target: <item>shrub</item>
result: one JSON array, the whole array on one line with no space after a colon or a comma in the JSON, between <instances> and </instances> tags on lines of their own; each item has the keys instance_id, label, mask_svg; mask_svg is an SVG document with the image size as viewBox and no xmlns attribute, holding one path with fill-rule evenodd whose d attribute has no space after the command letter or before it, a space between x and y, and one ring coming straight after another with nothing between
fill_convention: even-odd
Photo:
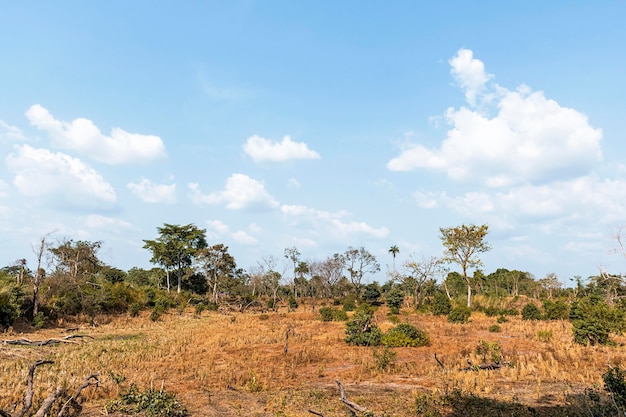
<instances>
[{"instance_id":1,"label":"shrub","mask_svg":"<svg viewBox=\"0 0 626 417\"><path fill-rule=\"evenodd\" d=\"M347 312L350 311L354 311L356 308L356 304L355 297L352 295L347 297L343 300L342 305L343 310Z\"/></svg>"},{"instance_id":2,"label":"shrub","mask_svg":"<svg viewBox=\"0 0 626 417\"><path fill-rule=\"evenodd\" d=\"M542 316L541 312L535 303L528 303L523 307L522 312L522 319L525 320L541 320Z\"/></svg>"},{"instance_id":3,"label":"shrub","mask_svg":"<svg viewBox=\"0 0 626 417\"><path fill-rule=\"evenodd\" d=\"M423 331L408 323L402 323L391 329L386 334L382 335L381 344L388 347L412 347L427 346L429 343L429 338L426 332Z\"/></svg>"},{"instance_id":4,"label":"shrub","mask_svg":"<svg viewBox=\"0 0 626 417\"><path fill-rule=\"evenodd\" d=\"M509 322L509 320L506 316L502 315L498 317L497 322L501 324L504 323Z\"/></svg>"},{"instance_id":5,"label":"shrub","mask_svg":"<svg viewBox=\"0 0 626 417\"><path fill-rule=\"evenodd\" d=\"M551 341L553 336L553 332L550 330L540 330L538 331L537 332L537 339L541 342L547 342Z\"/></svg>"},{"instance_id":6,"label":"shrub","mask_svg":"<svg viewBox=\"0 0 626 417\"><path fill-rule=\"evenodd\" d=\"M105 409L107 413L120 412L126 414L133 414L144 413L148 417L184 417L188 415L186 408L176 399L176 395L172 393L167 393L164 389L158 390L151 387L142 392L138 388L135 384L131 384L129 389L121 392L118 398L106 404Z\"/></svg>"},{"instance_id":7,"label":"shrub","mask_svg":"<svg viewBox=\"0 0 626 417\"><path fill-rule=\"evenodd\" d=\"M46 322L46 318L43 312L41 311L40 311L34 316L33 321L33 326L38 330L43 328Z\"/></svg>"},{"instance_id":8,"label":"shrub","mask_svg":"<svg viewBox=\"0 0 626 417\"><path fill-rule=\"evenodd\" d=\"M555 302L548 300L543 302L543 306L545 313L545 320L556 320L567 319L569 316L569 307L565 301L561 300Z\"/></svg>"},{"instance_id":9,"label":"shrub","mask_svg":"<svg viewBox=\"0 0 626 417\"><path fill-rule=\"evenodd\" d=\"M476 354L481 356L483 363L486 363L488 358L491 362L499 363L502 359L502 353L501 348L498 342L488 342L484 340L480 340L478 344L475 349Z\"/></svg>"},{"instance_id":10,"label":"shrub","mask_svg":"<svg viewBox=\"0 0 626 417\"><path fill-rule=\"evenodd\" d=\"M291 296L288 301L289 303L289 310L295 310L297 309L299 305L295 297Z\"/></svg>"},{"instance_id":11,"label":"shrub","mask_svg":"<svg viewBox=\"0 0 626 417\"><path fill-rule=\"evenodd\" d=\"M626 383L624 379L625 372L618 367L610 369L602 375L604 383L604 389L611 394L616 406L623 412L626 408Z\"/></svg>"},{"instance_id":12,"label":"shrub","mask_svg":"<svg viewBox=\"0 0 626 417\"><path fill-rule=\"evenodd\" d=\"M328 322L333 321L345 321L348 319L346 311L330 308L332 307L322 307L319 311L322 321Z\"/></svg>"},{"instance_id":13,"label":"shrub","mask_svg":"<svg viewBox=\"0 0 626 417\"><path fill-rule=\"evenodd\" d=\"M345 342L351 345L362 346L377 346L381 344L382 333L378 326L372 323L373 319L373 309L364 308L360 308L352 319L346 323L346 335Z\"/></svg>"},{"instance_id":14,"label":"shrub","mask_svg":"<svg viewBox=\"0 0 626 417\"><path fill-rule=\"evenodd\" d=\"M621 333L624 329L624 311L617 308L612 308L597 296L589 296L587 298L575 301L572 305L570 312L570 317L572 320L572 329L575 342L584 345L605 345L610 343L609 333Z\"/></svg>"},{"instance_id":15,"label":"shrub","mask_svg":"<svg viewBox=\"0 0 626 417\"><path fill-rule=\"evenodd\" d=\"M484 313L489 317L493 317L501 314L501 310L495 307L492 306L485 308Z\"/></svg>"},{"instance_id":16,"label":"shrub","mask_svg":"<svg viewBox=\"0 0 626 417\"><path fill-rule=\"evenodd\" d=\"M465 323L469 322L469 319L471 315L471 309L466 306L459 306L452 309L449 313L447 317L448 322L453 323Z\"/></svg>"},{"instance_id":17,"label":"shrub","mask_svg":"<svg viewBox=\"0 0 626 417\"><path fill-rule=\"evenodd\" d=\"M130 305L129 309L131 317L137 317L142 308L141 304L135 302Z\"/></svg>"},{"instance_id":18,"label":"shrub","mask_svg":"<svg viewBox=\"0 0 626 417\"><path fill-rule=\"evenodd\" d=\"M488 331L493 333L497 333L501 332L501 327L500 325L494 324L495 325L491 325L488 329Z\"/></svg>"},{"instance_id":19,"label":"shrub","mask_svg":"<svg viewBox=\"0 0 626 417\"><path fill-rule=\"evenodd\" d=\"M376 348L373 352L373 354L375 365L378 370L385 371L389 368L393 366L395 362L397 357L397 353L385 346L380 353Z\"/></svg>"},{"instance_id":20,"label":"shrub","mask_svg":"<svg viewBox=\"0 0 626 417\"><path fill-rule=\"evenodd\" d=\"M389 291L386 295L386 302L390 310L394 314L398 314L404 300L404 293L401 289L396 286Z\"/></svg>"},{"instance_id":21,"label":"shrub","mask_svg":"<svg viewBox=\"0 0 626 417\"><path fill-rule=\"evenodd\" d=\"M451 302L447 296L443 291L439 291L435 294L432 306L432 313L436 316L447 315L451 312L452 306Z\"/></svg>"},{"instance_id":22,"label":"shrub","mask_svg":"<svg viewBox=\"0 0 626 417\"><path fill-rule=\"evenodd\" d=\"M509 308L507 309L503 309L500 313L504 316L515 316L519 315L519 311L515 308Z\"/></svg>"}]
</instances>

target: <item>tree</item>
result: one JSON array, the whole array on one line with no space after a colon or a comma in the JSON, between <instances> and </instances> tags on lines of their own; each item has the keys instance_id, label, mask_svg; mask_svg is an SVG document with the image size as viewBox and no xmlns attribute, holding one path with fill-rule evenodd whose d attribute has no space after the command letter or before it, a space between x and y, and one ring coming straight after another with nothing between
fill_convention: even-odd
<instances>
[{"instance_id":1,"label":"tree","mask_svg":"<svg viewBox=\"0 0 626 417\"><path fill-rule=\"evenodd\" d=\"M220 286L224 285L227 280L234 277L236 270L236 265L235 260L228 252L228 246L221 244L217 244L210 247L200 249L196 252L195 259L197 267L203 274L212 292L213 302L217 304Z\"/></svg>"},{"instance_id":2,"label":"tree","mask_svg":"<svg viewBox=\"0 0 626 417\"><path fill-rule=\"evenodd\" d=\"M63 274L75 281L79 278L96 274L101 270L104 265L100 260L97 255L103 243L99 241L92 242L88 241L74 241L70 239L64 241L56 247L48 249L54 256L56 263L56 272ZM46 243L42 239L42 246Z\"/></svg>"},{"instance_id":3,"label":"tree","mask_svg":"<svg viewBox=\"0 0 626 417\"><path fill-rule=\"evenodd\" d=\"M477 255L489 251L492 247L484 240L488 232L488 225L476 226L478 225L463 225L456 227L444 228L440 228L440 237L445 250L445 254L444 261L451 263L456 263L461 267L463 276L467 285L467 306L471 308L471 297L472 291L471 282L468 273L468 269L483 265Z\"/></svg>"},{"instance_id":4,"label":"tree","mask_svg":"<svg viewBox=\"0 0 626 417\"><path fill-rule=\"evenodd\" d=\"M358 249L351 247L349 247L343 256L346 268L350 274L350 280L354 287L357 299L360 297L363 277L369 273L375 273L380 271L380 265L373 254L369 253L363 246Z\"/></svg>"},{"instance_id":5,"label":"tree","mask_svg":"<svg viewBox=\"0 0 626 417\"><path fill-rule=\"evenodd\" d=\"M180 293L181 289L182 278L187 269L192 265L193 259L199 249L207 248L206 235L206 230L197 228L194 224L182 225L174 225L165 223L163 227L157 227L159 237L153 240L144 240L144 248L150 250L152 254L151 262L155 264L160 265L165 269L167 278L167 290L170 291L170 281L169 279L170 271L173 271L177 277L177 292Z\"/></svg>"},{"instance_id":6,"label":"tree","mask_svg":"<svg viewBox=\"0 0 626 417\"><path fill-rule=\"evenodd\" d=\"M391 255L392 253L393 261L393 272L394 278L396 275L396 266L395 262L396 258L397 255L400 251L397 245L392 245L388 251Z\"/></svg>"},{"instance_id":7,"label":"tree","mask_svg":"<svg viewBox=\"0 0 626 417\"><path fill-rule=\"evenodd\" d=\"M292 294L296 295L295 292L295 280L297 276L297 269L301 253L297 250L296 246L284 249L284 257L293 263L293 279L291 282L291 286Z\"/></svg>"},{"instance_id":8,"label":"tree","mask_svg":"<svg viewBox=\"0 0 626 417\"><path fill-rule=\"evenodd\" d=\"M337 253L321 261L310 262L309 269L311 274L320 278L321 281L325 290L325 296L328 298L332 298L333 294L333 289L336 285L343 277L345 266L344 257Z\"/></svg>"},{"instance_id":9,"label":"tree","mask_svg":"<svg viewBox=\"0 0 626 417\"><path fill-rule=\"evenodd\" d=\"M429 286L429 283L434 283L445 274L446 270L444 266L443 258L432 256L427 258L423 257L419 260L411 257L406 261L403 266L406 272L402 278L403 283L405 287L411 290L413 298L413 303L415 308L419 308L424 298L424 290L425 286Z\"/></svg>"}]
</instances>

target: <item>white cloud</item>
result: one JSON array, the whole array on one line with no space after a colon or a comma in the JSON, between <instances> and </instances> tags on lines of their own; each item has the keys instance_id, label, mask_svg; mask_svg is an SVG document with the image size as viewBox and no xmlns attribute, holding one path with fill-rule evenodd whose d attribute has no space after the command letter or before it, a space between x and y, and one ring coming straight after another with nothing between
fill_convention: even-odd
<instances>
[{"instance_id":1,"label":"white cloud","mask_svg":"<svg viewBox=\"0 0 626 417\"><path fill-rule=\"evenodd\" d=\"M176 203L176 184L154 184L149 180L144 178L137 183L128 183L127 186L133 193L137 197L144 202L149 203L157 203L172 204Z\"/></svg>"},{"instance_id":2,"label":"white cloud","mask_svg":"<svg viewBox=\"0 0 626 417\"><path fill-rule=\"evenodd\" d=\"M226 238L231 239L237 243L244 245L254 245L258 243L258 240L245 231L239 230L231 233L229 226L222 222L218 220L207 220L208 229L207 233L209 238L216 239Z\"/></svg>"},{"instance_id":3,"label":"white cloud","mask_svg":"<svg viewBox=\"0 0 626 417\"><path fill-rule=\"evenodd\" d=\"M343 211L333 213L314 209L301 205L284 205L280 207L283 215L290 220L290 226L306 229L316 236L324 237L329 236L345 240L357 235L378 238L384 238L389 234L389 230L385 227L376 228L371 226L364 222L346 221L345 219L349 214Z\"/></svg>"},{"instance_id":4,"label":"white cloud","mask_svg":"<svg viewBox=\"0 0 626 417\"><path fill-rule=\"evenodd\" d=\"M0 198L6 198L8 195L8 184L2 180L0 180Z\"/></svg>"},{"instance_id":5,"label":"white cloud","mask_svg":"<svg viewBox=\"0 0 626 417\"><path fill-rule=\"evenodd\" d=\"M48 133L57 147L68 150L72 150L85 155L97 161L112 164L120 164L133 162L153 160L165 156L165 147L160 137L152 135L145 135L127 132L119 128L112 128L110 136L104 135L96 125L90 120L83 118L76 119L71 122L66 122L55 119L50 112L39 104L35 104L27 110L26 115L31 124Z\"/></svg>"},{"instance_id":6,"label":"white cloud","mask_svg":"<svg viewBox=\"0 0 626 417\"><path fill-rule=\"evenodd\" d=\"M287 186L290 188L300 188L301 185L300 184L298 180L294 178L290 178L288 181Z\"/></svg>"},{"instance_id":7,"label":"white cloud","mask_svg":"<svg viewBox=\"0 0 626 417\"><path fill-rule=\"evenodd\" d=\"M533 92L523 85L513 92L496 85L493 90L497 98L496 114L493 118L469 108L449 109L446 113L447 122L452 126L439 149L430 149L420 144L405 145L400 155L388 162L387 167L393 171L410 171L419 168L445 172L453 180L479 183L494 188L574 178L585 174L602 159L601 146L602 130L591 127L586 116L576 110L560 106L556 101L546 98L542 92ZM483 71L482 64L463 51L452 61L457 65L453 68L466 92L479 92L489 78Z\"/></svg>"},{"instance_id":8,"label":"white cloud","mask_svg":"<svg viewBox=\"0 0 626 417\"><path fill-rule=\"evenodd\" d=\"M256 162L262 162L266 161L275 162L279 162L297 159L319 159L320 155L316 152L308 148L307 144L300 142L296 142L292 141L290 136L285 136L281 142L273 142L256 135L254 135L247 140L244 146L244 152L250 156Z\"/></svg>"},{"instance_id":9,"label":"white cloud","mask_svg":"<svg viewBox=\"0 0 626 417\"><path fill-rule=\"evenodd\" d=\"M263 183L251 178L245 174L235 173L230 176L226 181L224 190L207 194L202 194L197 183L191 183L187 185L191 192L191 198L194 203L214 205L219 204L225 204L228 209L237 210L251 208L268 208L272 209L278 207L279 203L267 192Z\"/></svg>"},{"instance_id":10,"label":"white cloud","mask_svg":"<svg viewBox=\"0 0 626 417\"><path fill-rule=\"evenodd\" d=\"M94 214L88 215L85 219L85 226L94 229L100 229L111 230L122 229L127 230L134 229L133 225L123 220L101 215Z\"/></svg>"},{"instance_id":11,"label":"white cloud","mask_svg":"<svg viewBox=\"0 0 626 417\"><path fill-rule=\"evenodd\" d=\"M116 195L112 186L96 171L79 160L62 153L53 153L44 149L36 149L26 145L17 145L13 147L16 153L8 155L6 159L7 167L14 175L13 183L20 193L27 196L48 198L52 203L59 203L75 207L96 207L109 206L116 202Z\"/></svg>"},{"instance_id":12,"label":"white cloud","mask_svg":"<svg viewBox=\"0 0 626 417\"><path fill-rule=\"evenodd\" d=\"M18 141L24 141L26 138L21 130L17 127L9 125L1 120L0 121L0 143L5 142L12 143Z\"/></svg>"},{"instance_id":13,"label":"white cloud","mask_svg":"<svg viewBox=\"0 0 626 417\"><path fill-rule=\"evenodd\" d=\"M457 83L465 92L468 103L473 106L475 105L477 96L484 91L486 83L495 76L491 74L486 73L483 62L477 59L473 58L473 51L466 49L460 49L455 57L451 58L449 62L451 69L450 71Z\"/></svg>"}]
</instances>

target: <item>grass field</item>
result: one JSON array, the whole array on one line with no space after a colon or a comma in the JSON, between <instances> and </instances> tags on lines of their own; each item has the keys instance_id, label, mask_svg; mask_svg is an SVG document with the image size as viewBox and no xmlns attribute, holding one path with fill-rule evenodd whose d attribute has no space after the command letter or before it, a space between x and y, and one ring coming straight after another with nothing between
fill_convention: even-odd
<instances>
[{"instance_id":1,"label":"grass field","mask_svg":"<svg viewBox=\"0 0 626 417\"><path fill-rule=\"evenodd\" d=\"M104 405L132 382L144 389L151 386L173 392L193 416L312 416L311 409L327 417L350 415L340 400L336 380L341 381L349 399L379 416L456 415L574 415L574 408L585 416L585 390L594 387L601 392L603 373L608 367L623 364L626 358L622 337L616 338L617 346L585 347L573 343L569 322L529 322L513 316L496 334L488 330L497 320L475 312L469 324L450 324L445 318L403 311L399 321L411 323L430 334L430 346L415 348L394 348L397 357L385 356L384 348L355 347L344 344L345 322L321 322L318 314L301 306L297 312L226 314L205 311L198 317L191 311L166 313L158 322L150 321L148 311L137 317L99 317L96 326L82 325L72 333L93 336L50 346L16 346L3 344L0 353L0 408L8 410L23 399L27 367L37 359L51 359L55 364L38 367L35 377L36 403L60 384L74 390L90 372L100 372L100 387L85 389L83 416L104 415ZM494 370L468 371L467 359L476 364L484 361L475 350L481 340L499 345L505 361L511 362L512 366ZM40 340L65 336L64 328L77 323L63 323L63 327L2 334L2 340L22 338ZM375 320L384 332L395 324L388 319L386 308L379 308ZM441 401L442 395L455 393L458 401ZM444 364L443 369L434 358L434 353ZM286 352L286 333L290 330Z\"/></svg>"}]
</instances>

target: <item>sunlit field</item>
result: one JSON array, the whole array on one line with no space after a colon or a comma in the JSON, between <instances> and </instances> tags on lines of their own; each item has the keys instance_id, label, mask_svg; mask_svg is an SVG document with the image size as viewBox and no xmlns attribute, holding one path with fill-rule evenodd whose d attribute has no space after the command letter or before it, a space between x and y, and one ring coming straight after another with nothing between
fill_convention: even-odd
<instances>
[{"instance_id":1,"label":"sunlit field","mask_svg":"<svg viewBox=\"0 0 626 417\"><path fill-rule=\"evenodd\" d=\"M573 343L570 323L563 321L524 321L518 316L500 324L501 332L490 332L489 328L496 324L496 319L474 312L469 324L449 324L445 318L403 310L398 317L401 322L408 322L427 332L430 337L430 346L415 348L392 348L397 355L387 363L381 363L383 348L349 346L344 342L345 322L321 322L319 314L302 304L296 312L243 313L205 312L198 316L191 310L166 313L156 322L149 320L147 311L138 316L98 317L94 326L78 323L62 323L62 327L31 331L27 329L12 330L2 335L3 340L25 339L42 340L76 334L92 336L46 346L18 346L3 344L0 353L0 408L10 410L23 399L27 369L36 359L51 359L55 364L38 367L35 376L36 404L57 386L76 387L92 372L100 372L100 385L83 390L84 406L83 415L92 416L104 415L104 405L132 382L143 388L151 386L173 392L193 416L312 416L311 410L327 417L350 415L340 400L337 379L345 388L347 397L377 415L396 416L418 416L425 398L438 398L452 392L531 407L537 412L551 410L554 406L571 404L589 388L601 388L603 372L611 365L622 364L626 357L621 336L616 338L616 346L586 347ZM469 370L468 359L475 365L484 361L475 350L481 340L499 344L504 360L512 365L493 370ZM376 322L384 331L395 325L388 317L386 307L381 307L376 313ZM443 412L462 414L444 403L439 405ZM68 333L65 328L80 327ZM444 366L435 360L435 353Z\"/></svg>"}]
</instances>

